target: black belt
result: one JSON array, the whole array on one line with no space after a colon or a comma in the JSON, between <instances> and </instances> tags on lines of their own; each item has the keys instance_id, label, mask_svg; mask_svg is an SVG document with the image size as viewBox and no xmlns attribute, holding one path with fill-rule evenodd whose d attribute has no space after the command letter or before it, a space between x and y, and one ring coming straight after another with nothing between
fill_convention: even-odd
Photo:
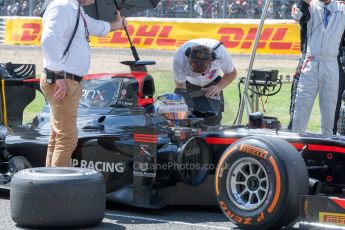
<instances>
[{"instance_id":1,"label":"black belt","mask_svg":"<svg viewBox=\"0 0 345 230\"><path fill-rule=\"evenodd\" d=\"M66 72L64 72L64 74L65 78L76 81L80 82L83 78L84 77L79 76ZM55 79L55 75L54 71L52 71L48 69L44 68L44 71L43 72L48 75L49 74L51 74Z\"/></svg>"}]
</instances>

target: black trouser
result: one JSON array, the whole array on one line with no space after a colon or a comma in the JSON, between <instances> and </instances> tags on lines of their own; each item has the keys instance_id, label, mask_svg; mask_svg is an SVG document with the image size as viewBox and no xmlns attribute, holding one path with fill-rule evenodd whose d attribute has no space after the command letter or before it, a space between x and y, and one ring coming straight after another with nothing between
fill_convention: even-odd
<instances>
[{"instance_id":1,"label":"black trouser","mask_svg":"<svg viewBox=\"0 0 345 230\"><path fill-rule=\"evenodd\" d=\"M345 89L345 73L340 62L340 60L338 57L339 69L339 84L338 99L336 109L334 122L333 133L336 134L337 132L337 124L339 117L340 110L342 98L343 93Z\"/></svg>"},{"instance_id":2,"label":"black trouser","mask_svg":"<svg viewBox=\"0 0 345 230\"><path fill-rule=\"evenodd\" d=\"M291 86L290 107L289 112L290 116L290 120L287 128L290 130L292 129L292 125L294 112L295 104L295 100L297 92L298 82L299 84L299 79L300 75L298 74L296 74L293 79L292 85Z\"/></svg>"},{"instance_id":3,"label":"black trouser","mask_svg":"<svg viewBox=\"0 0 345 230\"><path fill-rule=\"evenodd\" d=\"M224 97L223 92L222 90L219 96L220 96L221 105L220 110L217 115L216 115L212 113L203 113L196 111L192 111L192 114L197 117L200 118L204 118L204 124L207 125L212 126L219 125L221 124L222 116L222 112L224 112ZM186 87L187 89L196 90L201 90L201 88L207 88L213 85L215 85L219 83L221 81L222 77L219 76L213 81L207 85L202 87L195 85L194 85L187 81L186 83Z\"/></svg>"}]
</instances>

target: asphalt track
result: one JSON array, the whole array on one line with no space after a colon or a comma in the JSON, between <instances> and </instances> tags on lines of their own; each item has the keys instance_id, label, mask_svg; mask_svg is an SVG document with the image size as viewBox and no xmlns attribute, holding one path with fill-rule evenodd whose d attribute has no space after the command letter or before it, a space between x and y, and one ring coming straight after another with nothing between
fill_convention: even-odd
<instances>
[{"instance_id":1,"label":"asphalt track","mask_svg":"<svg viewBox=\"0 0 345 230\"><path fill-rule=\"evenodd\" d=\"M100 225L92 228L87 228L92 230L97 229L112 229L116 230L131 229L137 230L148 229L152 230L161 229L178 230L197 229L204 230L211 229L236 229L234 225L230 223L217 207L184 206L178 206L168 207L158 210L152 210L140 209L122 205L114 204L108 204L105 217ZM13 222L10 216L10 201L6 195L7 194L0 194L0 229L8 230L17 229L24 229Z\"/></svg>"},{"instance_id":2,"label":"asphalt track","mask_svg":"<svg viewBox=\"0 0 345 230\"><path fill-rule=\"evenodd\" d=\"M108 203L105 217L100 225L91 228L83 229L90 230L103 230L107 229L116 230L193 230L219 230L240 229L231 223L223 214L218 207L204 206L171 206L157 210L142 209L118 204L112 203ZM0 191L0 230L27 229L16 224L10 217L10 202L8 194ZM293 230L298 229L298 223L292 227L284 228L286 230Z\"/></svg>"}]
</instances>

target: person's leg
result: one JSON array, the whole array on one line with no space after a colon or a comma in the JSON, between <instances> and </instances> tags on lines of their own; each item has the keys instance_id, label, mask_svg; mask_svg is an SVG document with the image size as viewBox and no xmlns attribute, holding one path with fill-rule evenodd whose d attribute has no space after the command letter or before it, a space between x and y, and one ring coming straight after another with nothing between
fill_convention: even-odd
<instances>
[{"instance_id":1,"label":"person's leg","mask_svg":"<svg viewBox=\"0 0 345 230\"><path fill-rule=\"evenodd\" d=\"M313 70L317 68L317 62L311 62L303 69L299 79L299 83L298 84L293 117L292 130L294 132L304 132L307 128L311 112L314 102L316 96L318 91L318 84L317 72Z\"/></svg>"},{"instance_id":2,"label":"person's leg","mask_svg":"<svg viewBox=\"0 0 345 230\"><path fill-rule=\"evenodd\" d=\"M339 83L339 68L337 62L324 62L320 64L320 77L322 77L322 81L320 84L320 94L319 101L320 105L321 123L321 130L322 134L332 135L333 131L335 116L336 108L338 99Z\"/></svg>"},{"instance_id":3,"label":"person's leg","mask_svg":"<svg viewBox=\"0 0 345 230\"><path fill-rule=\"evenodd\" d=\"M66 95L64 99L60 102L55 102L52 111L54 119L52 121L52 128L55 134L55 146L51 164L53 168L54 167L69 167L70 165L71 156L77 145L78 138L77 133L77 125L76 123L78 106L79 100L81 96L81 88L78 82L67 79L68 90Z\"/></svg>"},{"instance_id":4,"label":"person's leg","mask_svg":"<svg viewBox=\"0 0 345 230\"><path fill-rule=\"evenodd\" d=\"M56 136L51 124L50 131L50 138L48 144L46 160L46 165L44 166L48 167L51 167L52 158L55 146L55 140ZM52 122L53 118L51 115L51 120Z\"/></svg>"},{"instance_id":5,"label":"person's leg","mask_svg":"<svg viewBox=\"0 0 345 230\"><path fill-rule=\"evenodd\" d=\"M40 87L45 97L45 98L48 102L50 105L53 98L55 84L50 84L46 83L46 78L44 75L40 80ZM51 127L50 134L50 139L49 139L47 151L46 162L45 166L47 167L51 167L51 162L55 146L55 134L53 129ZM52 113L50 119L51 119L50 123L53 120Z\"/></svg>"}]
</instances>

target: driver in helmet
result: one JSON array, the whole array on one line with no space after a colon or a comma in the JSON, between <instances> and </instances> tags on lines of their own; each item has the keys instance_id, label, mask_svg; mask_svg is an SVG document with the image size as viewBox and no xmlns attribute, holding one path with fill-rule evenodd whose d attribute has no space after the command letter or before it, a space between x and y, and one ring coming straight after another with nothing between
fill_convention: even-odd
<instances>
[{"instance_id":1,"label":"driver in helmet","mask_svg":"<svg viewBox=\"0 0 345 230\"><path fill-rule=\"evenodd\" d=\"M184 98L180 95L173 93L169 93L167 94L163 94L158 96L155 101L154 106L154 113L158 116L166 120L167 121L169 126L177 126L181 125L182 122L188 118L188 107L186 103Z\"/></svg>"},{"instance_id":2,"label":"driver in helmet","mask_svg":"<svg viewBox=\"0 0 345 230\"><path fill-rule=\"evenodd\" d=\"M218 98L221 100L222 104L221 112L224 112L224 99L222 90L230 84L237 76L237 72L230 56L227 50L221 43L216 40L203 38L189 40L177 50L173 59L173 69L176 88L181 89L193 89L203 91L206 97L211 98ZM219 125L221 121L221 114L212 122L215 125ZM221 71L223 75L221 78ZM199 116L193 112L194 115Z\"/></svg>"}]
</instances>

